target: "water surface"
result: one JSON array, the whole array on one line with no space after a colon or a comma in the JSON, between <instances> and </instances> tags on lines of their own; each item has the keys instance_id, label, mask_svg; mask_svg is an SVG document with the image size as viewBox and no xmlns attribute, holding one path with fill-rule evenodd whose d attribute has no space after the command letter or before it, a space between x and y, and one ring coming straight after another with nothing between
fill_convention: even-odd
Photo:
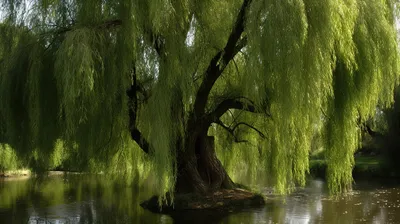
<instances>
[{"instance_id":1,"label":"water surface","mask_svg":"<svg viewBox=\"0 0 400 224\"><path fill-rule=\"evenodd\" d=\"M372 182L358 182L350 194L336 198L330 198L327 193L326 184L320 180L311 180L304 189L299 189L289 196L278 196L271 194L268 188L263 189L263 193L268 197L267 205L261 209L250 209L237 213L220 216L215 214L203 213L196 215L182 215L173 219L165 215L154 214L140 207L139 203L153 195L145 186L140 188L109 182L104 176L86 175L70 175L42 178L29 178L10 180L0 179L0 223L55 223L59 224L66 223L204 223L222 223L226 224L239 223L355 223L400 223L400 184L376 181Z\"/></svg>"}]
</instances>

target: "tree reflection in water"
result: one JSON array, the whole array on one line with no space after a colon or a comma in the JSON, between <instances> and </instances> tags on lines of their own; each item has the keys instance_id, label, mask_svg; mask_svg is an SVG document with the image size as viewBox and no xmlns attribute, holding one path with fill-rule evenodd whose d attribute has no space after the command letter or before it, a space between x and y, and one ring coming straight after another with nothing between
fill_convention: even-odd
<instances>
[{"instance_id":1,"label":"tree reflection in water","mask_svg":"<svg viewBox=\"0 0 400 224\"><path fill-rule=\"evenodd\" d=\"M288 196L276 196L269 194L265 208L244 210L238 213L212 213L204 211L199 213L189 212L172 217L150 213L139 206L140 202L150 197L153 192L149 192L150 187L136 187L123 183L110 181L105 176L87 175L69 175L67 176L56 176L39 179L35 178L19 180L0 180L0 223L30 223L34 224L45 223L159 223L167 224L172 223L221 223L225 224L240 223L338 223L361 222L373 222L384 223L400 221L400 185L362 183L356 186L355 190L349 195L330 199L326 193L326 186L324 182L315 180L310 181L306 188L300 189Z\"/></svg>"},{"instance_id":2,"label":"tree reflection in water","mask_svg":"<svg viewBox=\"0 0 400 224\"><path fill-rule=\"evenodd\" d=\"M172 223L172 219L168 216L156 215L149 212L140 207L140 202L150 197L152 192L147 192L145 186L141 188L129 186L125 183L111 182L102 176L90 175L69 175L67 176L56 176L40 179L11 180L13 181L0 180L0 223L166 223Z\"/></svg>"}]
</instances>

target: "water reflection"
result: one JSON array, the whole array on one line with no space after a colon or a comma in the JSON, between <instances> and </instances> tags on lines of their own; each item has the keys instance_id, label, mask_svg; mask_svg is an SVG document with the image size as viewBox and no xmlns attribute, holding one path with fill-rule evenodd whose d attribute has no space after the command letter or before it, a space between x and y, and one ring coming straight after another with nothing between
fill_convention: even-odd
<instances>
[{"instance_id":1,"label":"water reflection","mask_svg":"<svg viewBox=\"0 0 400 224\"><path fill-rule=\"evenodd\" d=\"M315 180L311 180L306 188L300 189L293 194L285 197L272 197L272 202L263 209L257 211L253 211L252 214L247 213L233 214L220 223L312 223L400 223L400 185L395 183L375 183L361 182L356 185L354 191L347 195L336 198L332 198L328 196L326 186L323 181Z\"/></svg>"},{"instance_id":2,"label":"water reflection","mask_svg":"<svg viewBox=\"0 0 400 224\"><path fill-rule=\"evenodd\" d=\"M140 207L140 202L150 197L151 192L122 184L108 181L101 177L97 176L93 176L74 175L72 176L64 176L50 177L40 180L36 179L32 179L16 181L0 181L0 223L111 223L173 223L172 219L168 216L156 215L145 210Z\"/></svg>"},{"instance_id":3,"label":"water reflection","mask_svg":"<svg viewBox=\"0 0 400 224\"><path fill-rule=\"evenodd\" d=\"M371 183L363 182L357 183L355 189L351 194L335 198L328 198L326 186L323 181L315 180L310 181L306 188L298 190L294 193L285 197L272 195L268 189L263 190L269 199L267 205L261 209L244 210L237 214L193 213L180 214L173 219L169 216L153 214L139 207L140 202L150 197L153 193L148 191L149 187L137 188L123 184L108 181L103 176L85 175L72 175L68 176L59 176L40 179L8 180L0 180L0 223L112 223L222 223L226 224L239 223L366 223L400 223L400 185L393 183Z\"/></svg>"}]
</instances>

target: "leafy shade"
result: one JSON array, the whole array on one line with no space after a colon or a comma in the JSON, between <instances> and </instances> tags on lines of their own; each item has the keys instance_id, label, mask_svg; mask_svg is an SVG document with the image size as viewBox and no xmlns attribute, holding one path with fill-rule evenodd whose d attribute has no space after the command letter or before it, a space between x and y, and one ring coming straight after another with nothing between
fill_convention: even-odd
<instances>
[{"instance_id":1,"label":"leafy shade","mask_svg":"<svg viewBox=\"0 0 400 224\"><path fill-rule=\"evenodd\" d=\"M133 167L143 167L142 162L149 162L159 182L157 189L161 195L174 188L177 176L177 153L186 149L176 143L185 140L187 122L195 115L202 114L195 106L202 84L207 82L209 65L220 52L235 53L232 60L225 61L225 55L216 64L222 73L217 77L206 100L205 114L218 114L209 131L216 139L218 156L233 177L235 165L239 164L254 173L263 172L278 192L285 192L296 184L304 185L311 141L315 128L324 124L327 150L329 188L335 193L349 189L352 181L353 154L359 143L358 123L367 120L374 112L377 104L388 106L393 102L393 90L398 80L398 50L395 26L395 11L398 7L394 0L295 0L249 1L231 0L215 1L169 0L59 1L33 1L28 7L20 0L2 0L5 21L0 27L0 114L2 139L16 150L19 157L29 157L33 151L39 152L41 161L35 163L34 167L44 169L57 141L61 141L77 154L71 165L80 170L106 167L113 163L116 155L132 155L124 158ZM228 50L232 31L243 4L245 15L243 32L239 33L239 44ZM133 146L130 131L138 129L150 145L149 158L144 158L137 145ZM126 91L133 87L137 88L134 102ZM221 110L229 102L240 102L240 106ZM143 141L137 141L144 151L148 151ZM243 107L243 101L251 105ZM134 107L135 113L127 113Z\"/></svg>"}]
</instances>

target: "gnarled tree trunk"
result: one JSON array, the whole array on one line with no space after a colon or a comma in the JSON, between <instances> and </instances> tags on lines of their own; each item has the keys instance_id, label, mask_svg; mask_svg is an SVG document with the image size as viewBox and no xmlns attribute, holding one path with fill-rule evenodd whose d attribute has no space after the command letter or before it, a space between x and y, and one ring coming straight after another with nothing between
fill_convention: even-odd
<instances>
[{"instance_id":1,"label":"gnarled tree trunk","mask_svg":"<svg viewBox=\"0 0 400 224\"><path fill-rule=\"evenodd\" d=\"M212 136L196 136L188 139L192 140L185 145L191 144L190 146L178 154L178 172L176 188L176 193L193 193L204 194L221 189L232 189L235 185L216 156L215 150L214 137Z\"/></svg>"}]
</instances>

